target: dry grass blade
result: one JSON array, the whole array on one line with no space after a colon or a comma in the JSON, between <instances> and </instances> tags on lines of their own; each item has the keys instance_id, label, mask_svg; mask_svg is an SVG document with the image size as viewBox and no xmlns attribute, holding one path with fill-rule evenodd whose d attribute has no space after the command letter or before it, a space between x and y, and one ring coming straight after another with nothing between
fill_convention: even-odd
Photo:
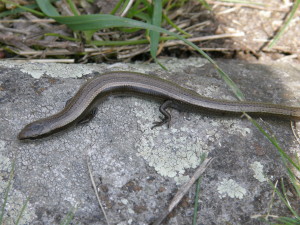
<instances>
[{"instance_id":1,"label":"dry grass blade","mask_svg":"<svg viewBox=\"0 0 300 225\"><path fill-rule=\"evenodd\" d=\"M197 42L210 40L219 39L235 37L240 37L244 36L244 33L240 32L239 33L227 34L212 35L200 37L190 38L186 39L191 42ZM168 41L168 42L164 44L164 47L174 46L175 45L182 44L186 45L183 41L179 40L171 40L173 41Z\"/></svg>"},{"instance_id":2,"label":"dry grass blade","mask_svg":"<svg viewBox=\"0 0 300 225\"><path fill-rule=\"evenodd\" d=\"M134 1L135 0L130 0L127 5L126 7L120 16L123 17L125 16L132 5Z\"/></svg>"},{"instance_id":3,"label":"dry grass blade","mask_svg":"<svg viewBox=\"0 0 300 225\"><path fill-rule=\"evenodd\" d=\"M26 31L24 31L16 29L3 27L0 27L0 30L5 31L11 32L14 33L26 34L27 36L28 32Z\"/></svg>"},{"instance_id":4,"label":"dry grass blade","mask_svg":"<svg viewBox=\"0 0 300 225\"><path fill-rule=\"evenodd\" d=\"M293 7L285 22L284 22L282 26L278 32L274 37L272 41L269 43L268 47L271 48L272 48L283 35L285 30L286 30L288 26L291 22L291 21L294 17L296 12L300 5L300 0L296 0L294 4L293 3Z\"/></svg>"},{"instance_id":5,"label":"dry grass blade","mask_svg":"<svg viewBox=\"0 0 300 225\"><path fill-rule=\"evenodd\" d=\"M207 0L208 3L212 5L225 6L231 6L245 7L259 10L274 11L283 12L287 12L288 10L288 8L282 8L276 7L270 4L259 4L261 3L256 4L251 2L247 3L230 2L210 0Z\"/></svg>"},{"instance_id":6,"label":"dry grass blade","mask_svg":"<svg viewBox=\"0 0 300 225\"><path fill-rule=\"evenodd\" d=\"M98 201L100 207L104 215L106 222L107 225L109 225L110 224L106 213L104 208L102 204L99 196L97 191L97 187L96 187L95 183L91 170L89 163L89 159L87 154L87 164L90 177L93 187L94 190Z\"/></svg>"},{"instance_id":7,"label":"dry grass blade","mask_svg":"<svg viewBox=\"0 0 300 225\"><path fill-rule=\"evenodd\" d=\"M160 217L155 221L153 225L158 225L162 223L163 221L168 215L177 205L181 200L183 197L189 190L194 183L204 172L213 160L215 158L208 158L203 161L203 162L197 169L188 182L179 189L174 197L171 202L169 206L165 209Z\"/></svg>"},{"instance_id":8,"label":"dry grass blade","mask_svg":"<svg viewBox=\"0 0 300 225\"><path fill-rule=\"evenodd\" d=\"M291 128L294 136L299 145L300 145L299 129L298 126L300 125L299 122L291 121Z\"/></svg>"},{"instance_id":9,"label":"dry grass blade","mask_svg":"<svg viewBox=\"0 0 300 225\"><path fill-rule=\"evenodd\" d=\"M23 63L27 62L28 63L75 63L75 60L73 59L16 59L18 60L13 60L13 62L18 62Z\"/></svg>"}]
</instances>

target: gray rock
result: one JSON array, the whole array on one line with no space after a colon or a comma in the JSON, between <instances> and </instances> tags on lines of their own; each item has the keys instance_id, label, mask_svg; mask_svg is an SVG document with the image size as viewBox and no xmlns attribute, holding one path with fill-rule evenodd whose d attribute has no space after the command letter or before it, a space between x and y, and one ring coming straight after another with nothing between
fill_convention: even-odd
<instances>
[{"instance_id":1,"label":"gray rock","mask_svg":"<svg viewBox=\"0 0 300 225\"><path fill-rule=\"evenodd\" d=\"M96 117L88 123L76 126L47 138L33 141L19 141L16 137L21 128L30 122L57 112L63 108L66 102L86 80L86 78L76 79L84 75L94 76L94 72L102 72L114 70L127 70L155 74L210 97L221 99L235 99L233 94L211 65L202 59L173 60L167 58L162 62L169 68L168 72L161 70L158 65L149 64L81 65L16 63L9 61L0 61L0 138L0 198L3 199L12 164L15 158L15 173L5 212L6 224L13 224L25 200L29 195L30 199L20 224L59 224L75 206L74 224L106 224L93 190L87 166L89 164L108 217L112 224L148 224L154 221L168 204L180 185L187 181L199 163L201 154L206 154L216 158L205 172L201 182L199 224L264 224L251 216L267 214L273 191L266 179L274 181L285 175L285 170L277 150L247 119L236 117L172 111L173 118L170 130L165 126L151 130L152 123L159 118L158 103L147 99L132 97L111 97L100 105ZM293 65L275 64L270 65L250 64L238 61L220 61L218 63L240 87L248 100L278 103L297 106L300 93L299 85L300 69ZM266 128L272 130L282 148L289 152L296 152L298 146L293 136L289 121L264 118ZM191 224L192 220L194 189L192 189L166 224ZM271 213L277 215L286 215L286 209L276 196Z\"/></svg>"}]
</instances>

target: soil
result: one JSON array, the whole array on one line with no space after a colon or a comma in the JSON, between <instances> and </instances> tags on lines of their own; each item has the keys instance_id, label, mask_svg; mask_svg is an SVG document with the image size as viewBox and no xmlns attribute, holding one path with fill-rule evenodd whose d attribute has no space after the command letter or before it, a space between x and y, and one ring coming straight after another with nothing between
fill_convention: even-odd
<instances>
[{"instance_id":1,"label":"soil","mask_svg":"<svg viewBox=\"0 0 300 225\"><path fill-rule=\"evenodd\" d=\"M300 46L300 40L299 10L294 16L289 25L277 43L270 49L268 45L274 36L281 28L288 17L293 6L293 1L287 0L263 0L247 1L247 3L234 3L222 1L207 0L208 7L203 6L199 1L191 1L167 11L167 16L179 27L191 35L189 39L210 54L212 58L222 58L241 59L249 61L272 61L277 60L282 61L299 62ZM56 33L70 37L74 37L74 33L64 25L57 24L54 20L38 17L27 12L19 14L2 17L2 25L0 25L0 58L27 59L61 59L62 56L80 63L93 62L104 62L113 63L119 61L145 61L151 59L149 52L149 44L125 46L98 46L90 45L84 41L70 41L60 37L45 35L49 33ZM174 40L170 40L160 43L159 57L170 57L185 58L199 54L185 45ZM145 32L141 31L133 32L123 32L117 29L111 30L100 30L93 35L92 40L117 41L123 40L146 39ZM85 1L74 2L81 14L104 13L110 13L118 1L96 0L92 3ZM55 5L61 15L73 15L65 1L58 1ZM9 10L13 6L2 3L2 12ZM176 31L164 21L163 27L171 31ZM84 56L77 53L85 52Z\"/></svg>"}]
</instances>

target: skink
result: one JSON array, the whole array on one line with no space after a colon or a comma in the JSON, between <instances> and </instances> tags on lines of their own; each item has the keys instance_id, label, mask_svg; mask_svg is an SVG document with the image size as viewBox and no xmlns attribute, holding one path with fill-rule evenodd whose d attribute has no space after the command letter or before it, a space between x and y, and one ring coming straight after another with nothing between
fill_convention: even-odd
<instances>
[{"instance_id":1,"label":"skink","mask_svg":"<svg viewBox=\"0 0 300 225\"><path fill-rule=\"evenodd\" d=\"M160 111L164 116L160 122L156 122L154 126L159 126L170 122L171 116L166 109L169 108L177 108L183 106L188 106L196 109L220 111L221 112L233 112L237 113L241 112L275 115L295 120L300 120L300 107L293 107L275 104L254 102L244 102L221 100L214 99L202 96L196 92L182 87L169 81L150 75L133 72L119 71L115 72L111 72L100 75L86 82L68 102L63 110L53 115L33 122L25 126L18 135L19 140L40 138L49 135L67 127L72 124L81 120L92 110L93 106L97 99L102 99L112 94L124 93L135 94L142 94L150 96L152 98L157 98L165 101L160 107Z\"/></svg>"}]
</instances>

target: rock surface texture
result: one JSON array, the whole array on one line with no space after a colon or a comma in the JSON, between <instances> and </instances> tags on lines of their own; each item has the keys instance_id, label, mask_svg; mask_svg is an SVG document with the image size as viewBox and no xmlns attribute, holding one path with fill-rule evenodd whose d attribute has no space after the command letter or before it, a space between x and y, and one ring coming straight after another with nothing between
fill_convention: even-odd
<instances>
[{"instance_id":1,"label":"rock surface texture","mask_svg":"<svg viewBox=\"0 0 300 225\"><path fill-rule=\"evenodd\" d=\"M169 129L165 126L151 130L152 122L157 121L160 115L158 103L154 100L134 97L111 97L99 105L96 117L90 122L76 126L44 139L32 141L19 141L16 137L21 128L28 123L60 111L87 78L99 73L115 70L125 70L154 74L194 90L203 95L213 98L235 100L233 93L208 62L202 59L175 60L167 59L162 61L169 71L164 71L154 64L76 65L52 64L19 64L8 61L0 63L0 199L4 199L4 191L7 186L12 165L15 160L15 171L5 210L5 224L12 224L28 196L29 201L20 224L59 224L75 208L74 224L106 224L103 214L100 209L91 182L88 170L89 165L108 218L111 224L151 224L168 204L181 184L186 182L200 162L200 158L203 153L215 158L202 177L198 217L199 224L265 224L251 216L268 213L273 191L267 179L274 181L285 176L285 170L277 150L260 132L254 125L245 118L205 114L172 110L173 119ZM270 65L250 64L238 61L220 61L218 63L238 85L248 100L278 103L289 105L300 106L300 69L293 65L275 64ZM292 133L289 121L277 119L264 118L264 122L258 121L276 136L281 147L288 152L296 152L299 147ZM191 224L193 211L194 187L164 224ZM270 214L286 215L287 211L276 195Z\"/></svg>"}]
</instances>

